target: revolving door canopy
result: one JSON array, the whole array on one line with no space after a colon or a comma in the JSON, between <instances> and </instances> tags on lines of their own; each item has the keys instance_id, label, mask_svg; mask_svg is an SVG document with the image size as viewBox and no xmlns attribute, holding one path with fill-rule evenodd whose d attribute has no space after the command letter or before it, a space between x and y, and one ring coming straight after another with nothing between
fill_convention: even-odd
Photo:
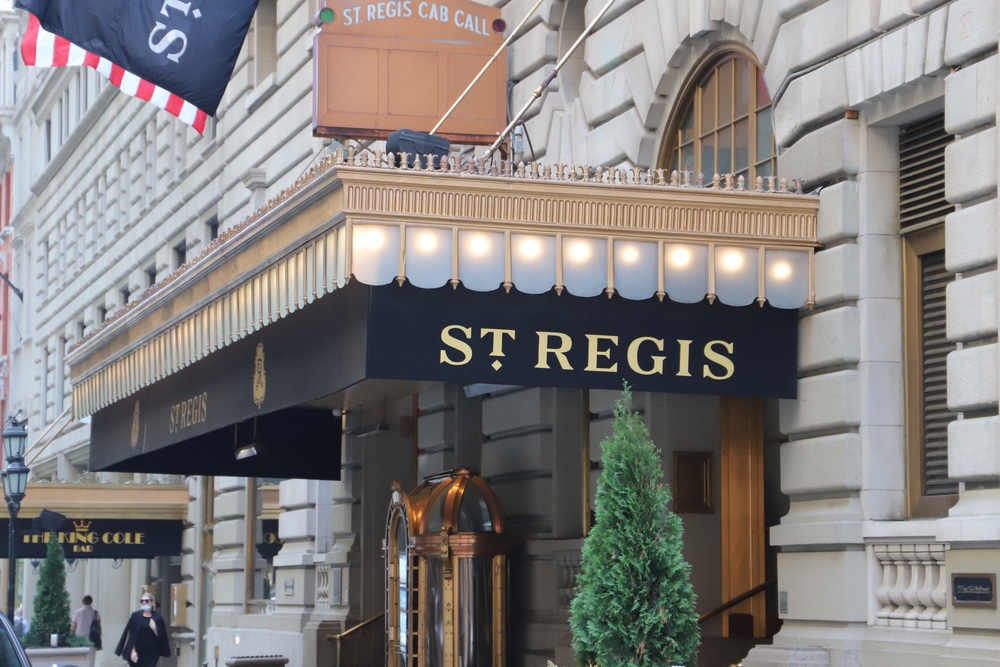
<instances>
[{"instance_id":1,"label":"revolving door canopy","mask_svg":"<svg viewBox=\"0 0 1000 667\"><path fill-rule=\"evenodd\" d=\"M454 469L427 478L411 494L404 494L395 484L388 517L385 542L386 570L387 666L392 667L502 667L506 660L507 555L515 540L503 534L504 520L497 498L484 479L467 469Z\"/></svg>"}]
</instances>

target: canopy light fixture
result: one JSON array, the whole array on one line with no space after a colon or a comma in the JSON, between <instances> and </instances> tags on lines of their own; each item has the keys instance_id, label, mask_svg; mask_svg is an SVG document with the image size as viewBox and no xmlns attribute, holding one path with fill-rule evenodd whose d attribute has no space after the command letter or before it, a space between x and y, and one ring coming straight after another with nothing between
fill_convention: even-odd
<instances>
[{"instance_id":1,"label":"canopy light fixture","mask_svg":"<svg viewBox=\"0 0 1000 667\"><path fill-rule=\"evenodd\" d=\"M549 232L513 233L497 230L386 224L347 224L351 274L363 284L380 285L406 280L418 287L432 289L447 284L462 284L475 292L515 287L522 293L539 294L553 290L585 297L616 293L630 300L643 300L655 296L683 303L696 303L706 299L736 306L768 302L776 308L797 309L811 302L811 248L785 248L764 243L757 245L718 244L713 242L647 240L606 235L565 234Z\"/></svg>"},{"instance_id":2,"label":"canopy light fixture","mask_svg":"<svg viewBox=\"0 0 1000 667\"><path fill-rule=\"evenodd\" d=\"M261 445L257 441L257 421L254 417L252 424L245 422L233 425L234 435L234 454L237 461L241 461L257 455L261 449Z\"/></svg>"},{"instance_id":3,"label":"canopy light fixture","mask_svg":"<svg viewBox=\"0 0 1000 667\"><path fill-rule=\"evenodd\" d=\"M255 445L252 444L236 450L235 455L236 460L243 460L257 455L258 453L257 449Z\"/></svg>"}]
</instances>

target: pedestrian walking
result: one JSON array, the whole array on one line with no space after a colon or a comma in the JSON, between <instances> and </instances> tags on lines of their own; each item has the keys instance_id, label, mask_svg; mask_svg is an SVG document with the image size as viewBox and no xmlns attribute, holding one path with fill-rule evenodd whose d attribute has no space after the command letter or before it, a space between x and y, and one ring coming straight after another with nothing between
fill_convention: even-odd
<instances>
[{"instance_id":1,"label":"pedestrian walking","mask_svg":"<svg viewBox=\"0 0 1000 667\"><path fill-rule=\"evenodd\" d=\"M93 598L89 595L85 595L82 600L82 606L74 612L72 619L71 631L78 636L88 638L98 650L102 649L102 643L101 618L99 612L93 608Z\"/></svg>"},{"instance_id":2,"label":"pedestrian walking","mask_svg":"<svg viewBox=\"0 0 1000 667\"><path fill-rule=\"evenodd\" d=\"M27 634L30 629L30 622L23 615L22 609L19 607L15 609L14 615L13 626L15 633L19 636Z\"/></svg>"},{"instance_id":3,"label":"pedestrian walking","mask_svg":"<svg viewBox=\"0 0 1000 667\"><path fill-rule=\"evenodd\" d=\"M124 657L131 667L155 667L160 657L167 657L171 655L169 634L163 617L155 608L152 596L146 593L141 596L141 605L139 610L132 613L124 629L115 651L116 655Z\"/></svg>"}]
</instances>

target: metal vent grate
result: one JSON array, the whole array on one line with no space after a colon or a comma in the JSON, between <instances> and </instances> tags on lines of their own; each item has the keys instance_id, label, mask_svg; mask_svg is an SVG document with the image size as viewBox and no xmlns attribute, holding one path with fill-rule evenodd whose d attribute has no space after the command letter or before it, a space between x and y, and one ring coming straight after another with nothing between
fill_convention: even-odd
<instances>
[{"instance_id":1,"label":"metal vent grate","mask_svg":"<svg viewBox=\"0 0 1000 667\"><path fill-rule=\"evenodd\" d=\"M943 223L946 215L954 210L954 206L948 203L945 197L944 151L946 147L954 138L945 131L944 116L940 115L901 129L900 136L900 223L901 229L917 226L925 226L937 222Z\"/></svg>"},{"instance_id":2,"label":"metal vent grate","mask_svg":"<svg viewBox=\"0 0 1000 667\"><path fill-rule=\"evenodd\" d=\"M954 277L945 269L945 252L940 250L921 255L921 269L922 389L924 468L924 495L946 495L958 493L957 484L948 479L948 424L955 419L955 413L949 410L947 404L947 355L955 347L946 338L946 286Z\"/></svg>"}]
</instances>

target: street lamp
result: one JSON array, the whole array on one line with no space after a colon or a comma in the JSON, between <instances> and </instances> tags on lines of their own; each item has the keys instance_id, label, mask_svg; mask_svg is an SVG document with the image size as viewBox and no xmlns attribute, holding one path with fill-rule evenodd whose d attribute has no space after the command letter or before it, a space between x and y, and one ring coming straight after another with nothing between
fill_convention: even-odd
<instances>
[{"instance_id":1,"label":"street lamp","mask_svg":"<svg viewBox=\"0 0 1000 667\"><path fill-rule=\"evenodd\" d=\"M13 621L16 581L15 575L16 555L16 521L21 502L24 498L27 480L30 469L24 465L23 459L27 437L27 433L24 427L25 421L17 421L16 417L12 417L7 423L2 433L4 454L7 461L7 467L0 474L3 482L4 496L10 514L8 559L7 604L6 612L9 620Z\"/></svg>"}]
</instances>

